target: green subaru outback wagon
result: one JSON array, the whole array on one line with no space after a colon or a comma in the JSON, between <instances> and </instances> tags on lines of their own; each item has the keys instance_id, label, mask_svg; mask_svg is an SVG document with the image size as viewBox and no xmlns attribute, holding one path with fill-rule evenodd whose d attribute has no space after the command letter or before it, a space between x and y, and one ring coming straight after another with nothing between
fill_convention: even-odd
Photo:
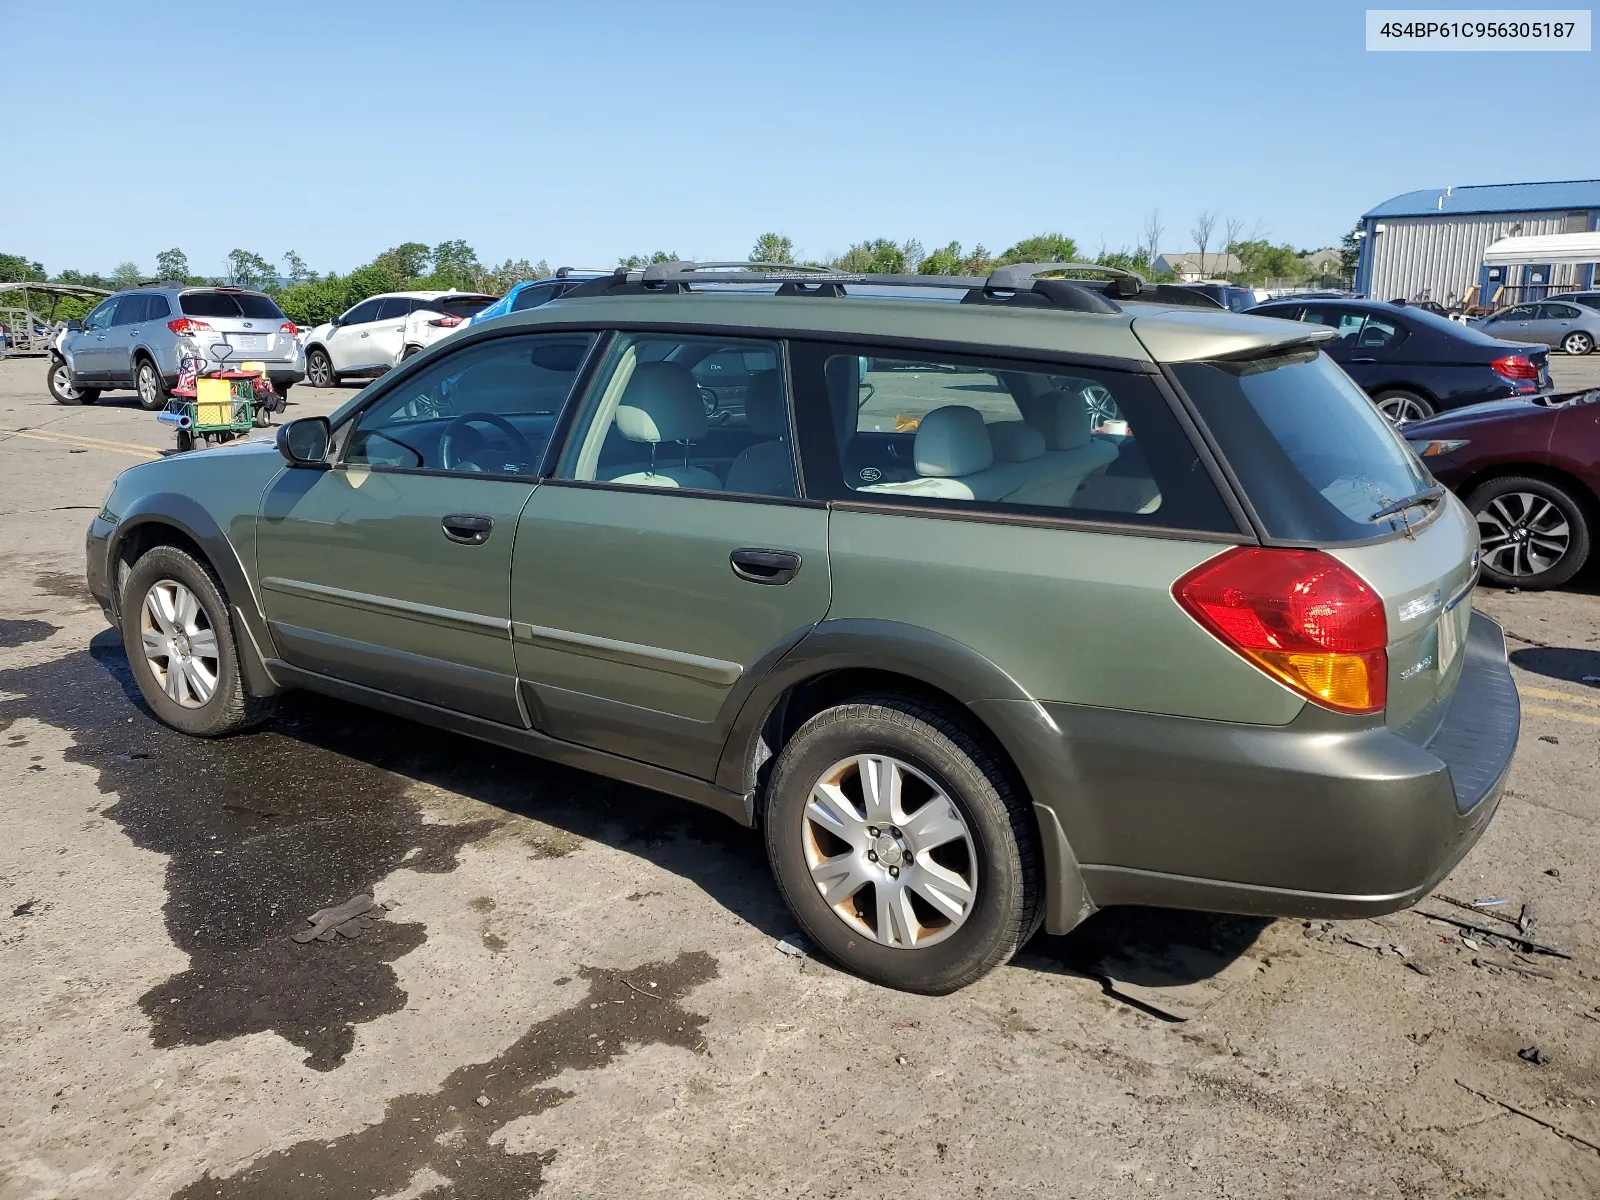
<instances>
[{"instance_id":1,"label":"green subaru outback wagon","mask_svg":"<svg viewBox=\"0 0 1600 1200\"><path fill-rule=\"evenodd\" d=\"M1396 910L1424 895L1473 845L1493 814L1518 735L1519 709L1500 629L1470 606L1477 565L1475 524L1321 349L1319 327L1232 314L1131 277L1066 280L1059 264L1004 268L986 279L862 276L669 264L588 281L557 303L475 326L398 366L335 413L283 425L275 444L253 441L134 467L120 477L88 533L88 584L120 630L142 695L161 720L194 736L222 736L262 718L279 691L307 688L689 799L763 831L777 885L811 940L841 964L883 984L933 993L961 987L1005 960L1040 927L1062 934L1104 905L1148 904L1266 915L1345 917Z\"/></svg>"}]
</instances>

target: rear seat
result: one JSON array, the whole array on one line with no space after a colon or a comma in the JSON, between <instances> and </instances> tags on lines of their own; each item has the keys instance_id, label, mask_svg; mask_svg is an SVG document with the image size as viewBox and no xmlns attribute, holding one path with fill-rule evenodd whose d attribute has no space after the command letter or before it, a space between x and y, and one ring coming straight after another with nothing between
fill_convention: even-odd
<instances>
[{"instance_id":1,"label":"rear seat","mask_svg":"<svg viewBox=\"0 0 1600 1200\"><path fill-rule=\"evenodd\" d=\"M1007 502L1055 507L1069 507L1083 482L1091 476L1104 472L1119 454L1115 443L1091 437L1092 415L1082 396L1055 391L1041 396L1031 405L1042 436L1043 449L1029 458L1026 478L1006 498Z\"/></svg>"},{"instance_id":2,"label":"rear seat","mask_svg":"<svg viewBox=\"0 0 1600 1200\"><path fill-rule=\"evenodd\" d=\"M913 454L918 477L909 480L874 484L857 489L862 491L934 498L972 500L1001 500L1021 482L1020 463L996 463L995 451L981 413L969 406L951 405L932 410L922 418L915 437Z\"/></svg>"}]
</instances>

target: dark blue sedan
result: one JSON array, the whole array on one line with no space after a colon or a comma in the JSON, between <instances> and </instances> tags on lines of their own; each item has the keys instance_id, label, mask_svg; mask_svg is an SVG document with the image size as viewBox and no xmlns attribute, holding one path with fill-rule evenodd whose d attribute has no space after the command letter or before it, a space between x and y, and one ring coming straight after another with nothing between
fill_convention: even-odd
<instances>
[{"instance_id":1,"label":"dark blue sedan","mask_svg":"<svg viewBox=\"0 0 1600 1200\"><path fill-rule=\"evenodd\" d=\"M1322 348L1361 386L1391 421L1400 424L1471 404L1508 397L1537 395L1550 390L1547 347L1498 340L1466 325L1404 303L1326 299L1297 301L1290 296L1249 309L1252 314L1325 325L1339 330L1339 339L1322 343Z\"/></svg>"}]
</instances>

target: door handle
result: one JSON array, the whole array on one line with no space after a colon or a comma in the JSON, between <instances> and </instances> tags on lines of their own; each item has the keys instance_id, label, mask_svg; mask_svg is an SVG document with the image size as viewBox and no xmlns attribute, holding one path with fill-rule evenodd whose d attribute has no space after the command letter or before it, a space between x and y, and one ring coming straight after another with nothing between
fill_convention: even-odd
<instances>
[{"instance_id":1,"label":"door handle","mask_svg":"<svg viewBox=\"0 0 1600 1200\"><path fill-rule=\"evenodd\" d=\"M1375 357L1355 357L1348 360L1352 363L1370 364L1378 362Z\"/></svg>"},{"instance_id":2,"label":"door handle","mask_svg":"<svg viewBox=\"0 0 1600 1200\"><path fill-rule=\"evenodd\" d=\"M441 522L444 535L451 540L464 545L480 545L488 540L494 525L493 519L487 516L468 514L451 514L443 517Z\"/></svg>"},{"instance_id":3,"label":"door handle","mask_svg":"<svg viewBox=\"0 0 1600 1200\"><path fill-rule=\"evenodd\" d=\"M744 580L755 583L779 585L787 583L793 579L802 565L801 555L788 551L762 548L739 548L730 553L730 564L735 575Z\"/></svg>"}]
</instances>

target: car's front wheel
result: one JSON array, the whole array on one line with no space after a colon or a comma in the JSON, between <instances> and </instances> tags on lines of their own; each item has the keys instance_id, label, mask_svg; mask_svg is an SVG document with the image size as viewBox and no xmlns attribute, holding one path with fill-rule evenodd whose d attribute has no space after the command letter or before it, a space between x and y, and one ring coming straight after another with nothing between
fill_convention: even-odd
<instances>
[{"instance_id":1,"label":"car's front wheel","mask_svg":"<svg viewBox=\"0 0 1600 1200\"><path fill-rule=\"evenodd\" d=\"M796 918L816 945L849 970L888 987L942 994L969 984L1008 959L1037 928L1042 915L1036 834L1030 810L995 756L960 719L913 697L877 694L827 709L806 722L783 747L770 776L764 812L767 850L780 888Z\"/></svg>"},{"instance_id":2,"label":"car's front wheel","mask_svg":"<svg viewBox=\"0 0 1600 1200\"><path fill-rule=\"evenodd\" d=\"M131 568L121 593L121 632L132 673L147 704L166 725L195 736L218 737L243 729L267 714L269 702L249 696L244 685L226 603L218 583L207 568L185 551L164 544L147 551Z\"/></svg>"},{"instance_id":3,"label":"car's front wheel","mask_svg":"<svg viewBox=\"0 0 1600 1200\"><path fill-rule=\"evenodd\" d=\"M1588 332L1579 330L1568 334L1562 341L1562 348L1568 355L1581 356L1586 355L1592 352L1595 346L1595 340Z\"/></svg>"},{"instance_id":4,"label":"car's front wheel","mask_svg":"<svg viewBox=\"0 0 1600 1200\"><path fill-rule=\"evenodd\" d=\"M135 373L135 388L140 408L146 411L159 411L165 408L170 394L160 373L153 362L147 358L140 358Z\"/></svg>"},{"instance_id":5,"label":"car's front wheel","mask_svg":"<svg viewBox=\"0 0 1600 1200\"><path fill-rule=\"evenodd\" d=\"M316 348L307 353L306 363L307 381L315 388L331 388L339 386L340 380L333 368L330 358L324 349Z\"/></svg>"},{"instance_id":6,"label":"car's front wheel","mask_svg":"<svg viewBox=\"0 0 1600 1200\"><path fill-rule=\"evenodd\" d=\"M1375 404L1391 423L1398 426L1413 421L1425 419L1434 415L1435 411L1431 403L1423 397L1411 392L1400 390L1393 390L1381 393L1373 398Z\"/></svg>"},{"instance_id":7,"label":"car's front wheel","mask_svg":"<svg viewBox=\"0 0 1600 1200\"><path fill-rule=\"evenodd\" d=\"M1539 477L1507 476L1491 480L1477 488L1465 499L1479 526L1482 577L1493 586L1544 589L1560 587L1581 569L1588 556L1590 541L1589 521L1583 504L1568 489Z\"/></svg>"},{"instance_id":8,"label":"car's front wheel","mask_svg":"<svg viewBox=\"0 0 1600 1200\"><path fill-rule=\"evenodd\" d=\"M74 383L70 369L62 357L52 357L47 377L48 387L53 399L58 403L69 406L94 403L100 395L98 389L81 388Z\"/></svg>"}]
</instances>

